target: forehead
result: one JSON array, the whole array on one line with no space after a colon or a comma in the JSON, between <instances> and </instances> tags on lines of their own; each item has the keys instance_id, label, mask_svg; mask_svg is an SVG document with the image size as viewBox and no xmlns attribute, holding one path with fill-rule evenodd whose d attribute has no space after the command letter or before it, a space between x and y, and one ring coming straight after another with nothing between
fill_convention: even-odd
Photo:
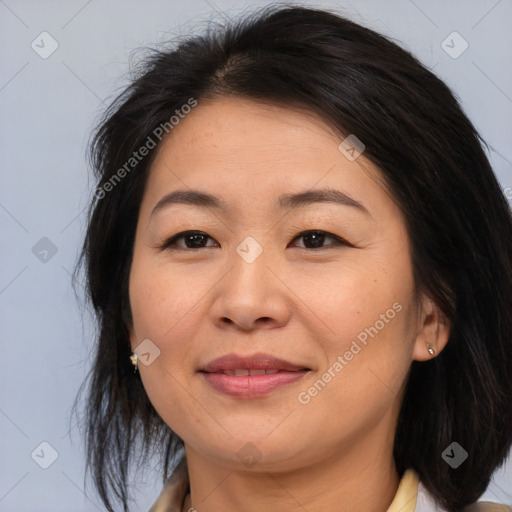
<instances>
[{"instance_id":1,"label":"forehead","mask_svg":"<svg viewBox=\"0 0 512 512\"><path fill-rule=\"evenodd\" d=\"M246 150L250 151L252 159L260 155L263 159L271 152L302 154L310 153L315 147L337 144L339 138L334 129L316 114L302 109L235 97L222 97L217 99L201 102L173 128L163 145L163 149L175 150L178 143L185 152L187 149L200 147L224 153L228 156Z\"/></svg>"},{"instance_id":2,"label":"forehead","mask_svg":"<svg viewBox=\"0 0 512 512\"><path fill-rule=\"evenodd\" d=\"M344 137L316 115L307 111L237 98L220 98L199 104L177 124L162 142L151 168L147 190L147 201L156 203L162 195L176 189L205 189L220 197L239 196L244 191L245 204L251 199L272 197L272 204L281 194L326 187L343 191L358 196L362 203L369 196L384 192L380 172L363 154L352 162L340 151L339 146Z\"/></svg>"}]
</instances>

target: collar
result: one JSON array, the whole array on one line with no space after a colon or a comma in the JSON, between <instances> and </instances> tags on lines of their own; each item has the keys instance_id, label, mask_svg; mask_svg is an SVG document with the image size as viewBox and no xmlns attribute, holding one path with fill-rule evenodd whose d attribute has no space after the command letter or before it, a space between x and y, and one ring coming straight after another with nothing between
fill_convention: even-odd
<instances>
[{"instance_id":1,"label":"collar","mask_svg":"<svg viewBox=\"0 0 512 512\"><path fill-rule=\"evenodd\" d=\"M392 502L386 512L415 512L419 483L419 479L417 473L411 469L407 469L404 473L399 483L399 486Z\"/></svg>"}]
</instances>

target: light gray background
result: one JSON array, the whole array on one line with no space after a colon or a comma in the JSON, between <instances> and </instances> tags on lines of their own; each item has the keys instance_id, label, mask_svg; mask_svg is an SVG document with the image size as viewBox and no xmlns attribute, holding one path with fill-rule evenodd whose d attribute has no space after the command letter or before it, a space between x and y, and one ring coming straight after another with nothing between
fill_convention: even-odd
<instances>
[{"instance_id":1,"label":"light gray background","mask_svg":"<svg viewBox=\"0 0 512 512\"><path fill-rule=\"evenodd\" d=\"M103 510L90 484L84 489L84 458L78 430L69 417L75 394L90 364L91 319L78 308L69 281L84 230L84 212L92 187L84 157L88 136L99 113L126 82L130 53L138 47L151 45L204 28L212 14L216 20L268 2L230 2L223 0L136 1L116 0L30 1L0 0L0 36L2 51L0 70L1 159L0 222L2 236L0 276L0 337L2 345L0 411L0 511L69 511ZM492 148L489 157L503 187L512 197L512 30L512 0L432 0L354 1L304 2L317 6L343 8L352 19L397 39L451 86L462 102L463 108ZM509 460L508 469L498 472L483 498L504 503L512 503L512 464ZM140 483L138 510L146 511L162 486L154 473ZM44 30L51 34L60 46L51 56L44 60L30 46ZM470 46L457 59L448 55L440 44L454 31L458 31ZM58 252L43 263L31 250L42 237L50 238ZM35 463L52 462L50 449L38 446L45 440L58 452L58 459L46 470ZM446 43L460 50L461 40Z\"/></svg>"}]
</instances>

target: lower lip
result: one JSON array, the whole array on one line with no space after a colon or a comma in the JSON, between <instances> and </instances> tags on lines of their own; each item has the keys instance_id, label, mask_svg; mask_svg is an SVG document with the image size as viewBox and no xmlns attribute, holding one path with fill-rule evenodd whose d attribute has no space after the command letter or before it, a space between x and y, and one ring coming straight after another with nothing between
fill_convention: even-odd
<instances>
[{"instance_id":1,"label":"lower lip","mask_svg":"<svg viewBox=\"0 0 512 512\"><path fill-rule=\"evenodd\" d=\"M220 373L211 373L201 372L204 376L206 380L214 389L227 395L244 398L253 398L263 396L281 387L299 380L309 371L303 370L301 371L281 371L275 374L265 375L231 376Z\"/></svg>"}]
</instances>

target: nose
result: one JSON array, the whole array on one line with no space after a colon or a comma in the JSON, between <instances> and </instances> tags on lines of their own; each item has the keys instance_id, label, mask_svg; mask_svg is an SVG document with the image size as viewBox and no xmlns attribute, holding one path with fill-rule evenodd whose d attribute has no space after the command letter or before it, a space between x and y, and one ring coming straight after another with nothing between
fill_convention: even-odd
<instances>
[{"instance_id":1,"label":"nose","mask_svg":"<svg viewBox=\"0 0 512 512\"><path fill-rule=\"evenodd\" d=\"M248 331L259 328L268 329L284 326L290 319L290 292L280 276L278 266L270 251L265 249L257 258L252 261L235 252L230 259L231 268L215 289L214 301L210 310L214 322L217 327L224 329L237 329Z\"/></svg>"}]
</instances>

